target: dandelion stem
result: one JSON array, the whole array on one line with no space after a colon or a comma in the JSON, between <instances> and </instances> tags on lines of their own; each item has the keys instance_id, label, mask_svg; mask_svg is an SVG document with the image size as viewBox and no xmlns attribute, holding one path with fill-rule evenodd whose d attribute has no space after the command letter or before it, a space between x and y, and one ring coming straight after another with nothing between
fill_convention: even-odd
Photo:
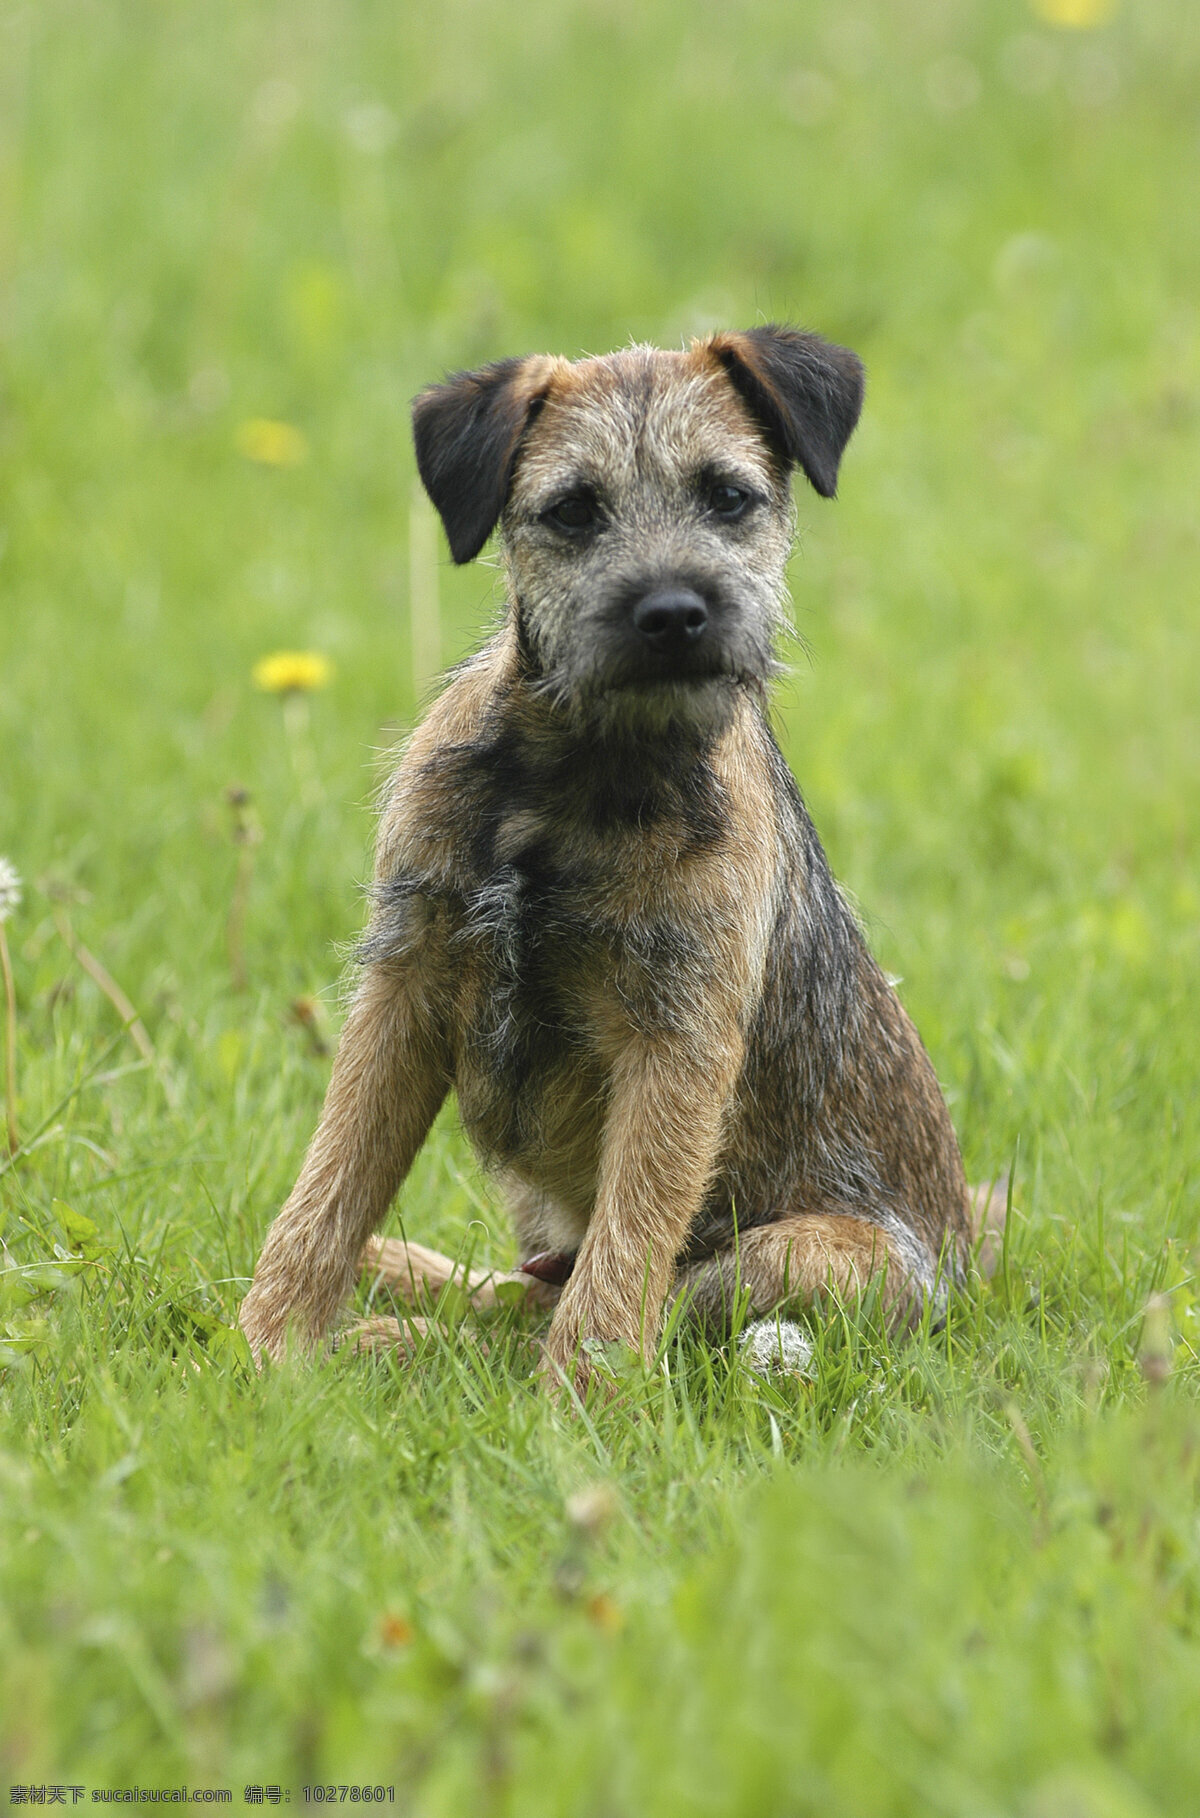
<instances>
[{"instance_id":1,"label":"dandelion stem","mask_svg":"<svg viewBox=\"0 0 1200 1818\"><path fill-rule=\"evenodd\" d=\"M292 765L302 804L307 807L317 806L324 797L318 774L311 735L309 706L306 694L298 689L290 689L282 694L282 711Z\"/></svg>"},{"instance_id":2,"label":"dandelion stem","mask_svg":"<svg viewBox=\"0 0 1200 1818\"><path fill-rule=\"evenodd\" d=\"M254 863L253 851L246 846L239 851L234 886L227 923L227 947L230 970L234 989L240 993L248 990L248 976L245 957L244 938L245 921Z\"/></svg>"},{"instance_id":3,"label":"dandelion stem","mask_svg":"<svg viewBox=\"0 0 1200 1818\"><path fill-rule=\"evenodd\" d=\"M248 973L246 963L244 938L247 909L255 862L254 848L261 838L261 831L254 815L249 792L236 784L227 789L226 796L233 818L233 840L238 849L237 866L226 926L227 951L232 981L235 991L242 992L248 990Z\"/></svg>"},{"instance_id":4,"label":"dandelion stem","mask_svg":"<svg viewBox=\"0 0 1200 1818\"><path fill-rule=\"evenodd\" d=\"M8 1151L14 1156L20 1145L16 1113L16 1013L15 990L4 924L0 920L0 967L3 973L5 996L5 1099Z\"/></svg>"}]
</instances>

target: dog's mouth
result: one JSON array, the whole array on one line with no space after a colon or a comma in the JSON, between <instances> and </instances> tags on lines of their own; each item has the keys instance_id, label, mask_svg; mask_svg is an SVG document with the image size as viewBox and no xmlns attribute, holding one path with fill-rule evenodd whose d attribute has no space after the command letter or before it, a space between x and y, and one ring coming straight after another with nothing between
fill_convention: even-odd
<instances>
[{"instance_id":1,"label":"dog's mouth","mask_svg":"<svg viewBox=\"0 0 1200 1818\"><path fill-rule=\"evenodd\" d=\"M729 661L692 661L685 664L638 664L613 675L606 684L609 692L654 693L666 690L699 691L715 685L731 685L748 679Z\"/></svg>"},{"instance_id":2,"label":"dog's mouth","mask_svg":"<svg viewBox=\"0 0 1200 1818\"><path fill-rule=\"evenodd\" d=\"M680 698L703 697L739 688L762 688L778 668L770 650L757 648L752 640L710 637L686 649L660 653L628 644L588 679L594 690L611 694L655 697L670 693Z\"/></svg>"},{"instance_id":3,"label":"dog's mouth","mask_svg":"<svg viewBox=\"0 0 1200 1818\"><path fill-rule=\"evenodd\" d=\"M572 719L577 719L595 729L618 736L622 730L663 734L679 733L688 728L711 737L730 719L743 692L762 693L767 681L759 669L735 667L730 661L702 666L691 664L685 670L664 666L648 673L645 665L591 673L584 678L553 675L543 677L540 690Z\"/></svg>"}]
</instances>

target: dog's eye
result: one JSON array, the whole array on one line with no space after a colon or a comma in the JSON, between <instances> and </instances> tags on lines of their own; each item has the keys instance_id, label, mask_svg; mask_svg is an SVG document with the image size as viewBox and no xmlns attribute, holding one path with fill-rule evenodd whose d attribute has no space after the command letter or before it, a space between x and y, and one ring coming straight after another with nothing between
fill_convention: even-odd
<instances>
[{"instance_id":1,"label":"dog's eye","mask_svg":"<svg viewBox=\"0 0 1200 1818\"><path fill-rule=\"evenodd\" d=\"M577 533L594 527L599 522L599 513L595 501L586 493L565 496L543 514L543 518L555 528L570 533Z\"/></svg>"},{"instance_id":2,"label":"dog's eye","mask_svg":"<svg viewBox=\"0 0 1200 1818\"><path fill-rule=\"evenodd\" d=\"M716 483L708 489L708 506L715 515L727 520L734 520L742 516L750 502L750 494L742 488L728 483Z\"/></svg>"}]
</instances>

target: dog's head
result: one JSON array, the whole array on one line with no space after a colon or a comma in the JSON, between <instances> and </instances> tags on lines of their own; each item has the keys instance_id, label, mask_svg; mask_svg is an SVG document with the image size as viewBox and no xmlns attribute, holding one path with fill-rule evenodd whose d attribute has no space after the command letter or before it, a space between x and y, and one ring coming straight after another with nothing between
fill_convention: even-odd
<instances>
[{"instance_id":1,"label":"dog's head","mask_svg":"<svg viewBox=\"0 0 1200 1818\"><path fill-rule=\"evenodd\" d=\"M575 363L544 356L504 361L430 387L414 403L414 430L420 475L444 523L455 562L474 559L499 521L521 647L536 679L567 710L713 723L724 717L737 686L761 685L771 672L793 530L789 477L797 464L822 496L833 497L840 458L862 407L863 375L858 357L811 334L775 326L697 340L686 353L640 347Z\"/></svg>"}]
</instances>

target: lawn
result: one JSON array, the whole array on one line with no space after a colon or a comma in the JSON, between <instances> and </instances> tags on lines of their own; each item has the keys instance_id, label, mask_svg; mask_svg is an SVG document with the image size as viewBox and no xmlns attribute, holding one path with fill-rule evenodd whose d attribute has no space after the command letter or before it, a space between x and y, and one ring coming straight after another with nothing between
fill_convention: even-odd
<instances>
[{"instance_id":1,"label":"lawn","mask_svg":"<svg viewBox=\"0 0 1200 1818\"><path fill-rule=\"evenodd\" d=\"M700 1818L1149 1818L1200 1811L1200 1091L1200 695L1200 236L1195 229L1200 14L1172 0L736 0L722 8L673 0L434 0L423 8L326 0L0 0L0 849L25 886L4 927L16 994L16 1151L0 1161L0 1788L216 1788L316 1804L311 1788L377 1786L402 1814ZM255 1375L233 1324L266 1225L290 1186L320 1106L369 869L373 794L441 668L477 643L500 604L495 567L454 570L414 483L407 400L443 370L538 347L571 354L777 318L796 319L860 350L869 397L833 506L798 488L797 632L775 703L778 731L833 861L934 1056L975 1181L1011 1172L1013 1208L1000 1271L953 1302L945 1329L891 1344L867 1312L826 1310L808 1375L766 1377L675 1337L619 1405L570 1420L537 1394L519 1330L433 1338L413 1365L335 1357ZM502 1264L512 1255L501 1204L446 1112L388 1226ZM328 683L290 701L254 687L254 664L287 648L327 659Z\"/></svg>"}]
</instances>

